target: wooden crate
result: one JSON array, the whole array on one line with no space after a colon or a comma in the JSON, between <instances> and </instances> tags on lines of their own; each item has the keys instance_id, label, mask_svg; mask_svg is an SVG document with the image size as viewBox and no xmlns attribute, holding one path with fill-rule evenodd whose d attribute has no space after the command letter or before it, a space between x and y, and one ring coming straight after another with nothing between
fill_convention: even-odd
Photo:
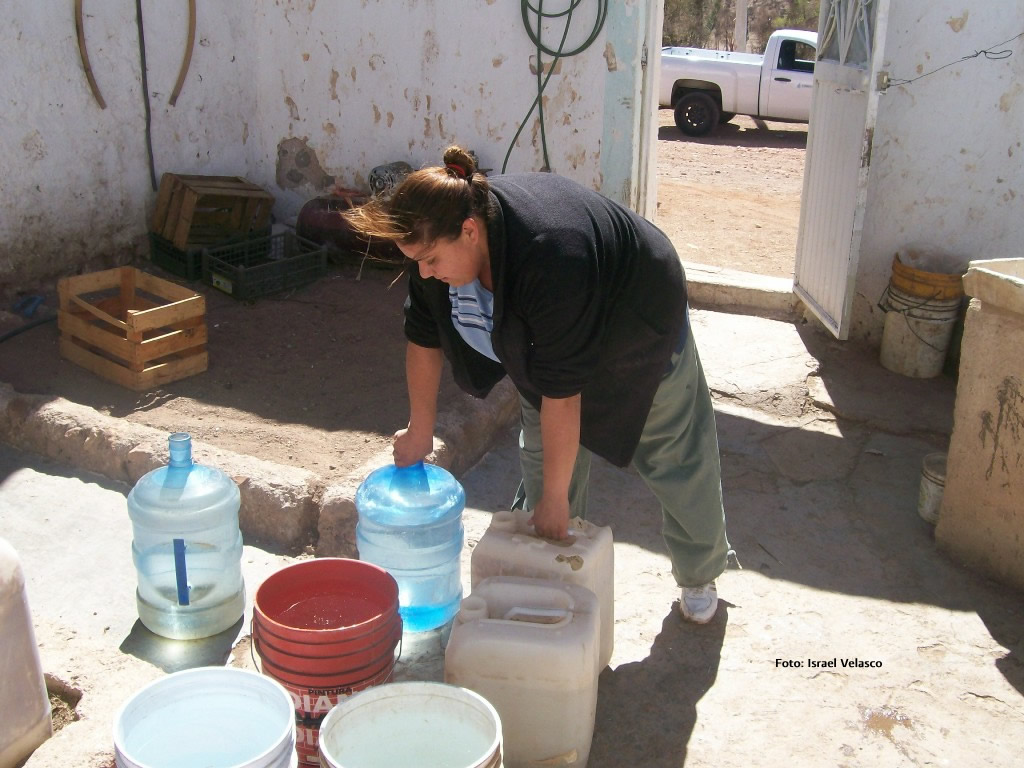
<instances>
[{"instance_id":1,"label":"wooden crate","mask_svg":"<svg viewBox=\"0 0 1024 768\"><path fill-rule=\"evenodd\" d=\"M122 267L59 280L58 284L59 302L58 323L60 335L59 346L61 356L100 376L132 390L141 391L206 371L208 362L204 297L186 288L130 267Z\"/></svg>"},{"instance_id":2,"label":"wooden crate","mask_svg":"<svg viewBox=\"0 0 1024 768\"><path fill-rule=\"evenodd\" d=\"M150 227L150 231L170 242L175 248L184 251L191 246L200 246L221 242L231 234L246 234L266 228L270 220L274 197L257 185L237 176L211 176L164 173L161 179Z\"/></svg>"}]
</instances>

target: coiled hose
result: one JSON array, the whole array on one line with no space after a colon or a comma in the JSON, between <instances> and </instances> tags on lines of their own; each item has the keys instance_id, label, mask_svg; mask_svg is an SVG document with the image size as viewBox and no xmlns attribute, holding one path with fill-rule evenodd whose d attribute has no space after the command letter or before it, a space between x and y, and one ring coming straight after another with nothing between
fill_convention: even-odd
<instances>
[{"instance_id":1,"label":"coiled hose","mask_svg":"<svg viewBox=\"0 0 1024 768\"><path fill-rule=\"evenodd\" d=\"M543 10L544 0L537 0L537 7L532 6L529 0L521 0L521 13L524 26L531 41L535 44L537 51L537 95L511 141L500 171L505 172L513 149L519 137L526 126L534 110L538 111L543 160L544 164L542 170L547 171L551 170L546 139L542 95L559 59L577 55L588 49L598 37L606 20L608 11L608 0L597 0L597 10L591 32L584 42L568 52L564 48L572 22L573 13L585 0L570 0L568 7L561 11L550 13ZM544 44L542 40L543 23L547 20L557 19L565 17L564 28L557 48L553 49ZM546 76L541 58L542 53L551 56ZM536 17L535 30L531 23L531 13Z\"/></svg>"}]
</instances>

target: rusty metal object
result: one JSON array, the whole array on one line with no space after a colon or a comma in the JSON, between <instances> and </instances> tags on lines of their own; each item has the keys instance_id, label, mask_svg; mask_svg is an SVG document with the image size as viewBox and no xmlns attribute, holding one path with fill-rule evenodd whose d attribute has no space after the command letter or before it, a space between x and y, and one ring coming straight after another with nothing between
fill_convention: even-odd
<instances>
[{"instance_id":1,"label":"rusty metal object","mask_svg":"<svg viewBox=\"0 0 1024 768\"><path fill-rule=\"evenodd\" d=\"M371 241L356 233L341 213L365 204L371 199L358 190L336 188L333 193L312 198L305 203L299 213L296 224L296 234L315 243L329 246L329 256L334 263L361 262L365 259L371 266L392 267L403 265L405 258L401 251L392 242L376 239Z\"/></svg>"},{"instance_id":2,"label":"rusty metal object","mask_svg":"<svg viewBox=\"0 0 1024 768\"><path fill-rule=\"evenodd\" d=\"M76 29L81 60L90 88L101 109L106 109L106 105L96 82L90 63L87 50L84 27L84 13L83 4L84 0L75 0L75 9L74 7Z\"/></svg>"},{"instance_id":3,"label":"rusty metal object","mask_svg":"<svg viewBox=\"0 0 1024 768\"><path fill-rule=\"evenodd\" d=\"M194 47L196 27L196 0L188 0L189 8L189 25L188 34L185 51L177 81L169 100L170 105L174 106L183 86L190 64Z\"/></svg>"}]
</instances>

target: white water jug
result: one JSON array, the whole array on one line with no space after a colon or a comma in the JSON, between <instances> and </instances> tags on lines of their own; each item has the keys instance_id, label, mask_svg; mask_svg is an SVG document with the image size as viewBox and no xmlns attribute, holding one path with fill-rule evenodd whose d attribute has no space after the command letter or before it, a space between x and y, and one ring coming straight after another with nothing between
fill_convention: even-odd
<instances>
[{"instance_id":1,"label":"white water jug","mask_svg":"<svg viewBox=\"0 0 1024 768\"><path fill-rule=\"evenodd\" d=\"M127 497L127 506L133 529L132 554L138 577L137 604L140 620L151 632L172 639L200 639L225 631L242 618L245 605L244 584L241 569L243 542L239 527L240 494L236 483L221 470L195 463L192 458L191 436L187 433L174 433L168 437L170 464L151 471L140 478Z\"/></svg>"},{"instance_id":2,"label":"white water jug","mask_svg":"<svg viewBox=\"0 0 1024 768\"><path fill-rule=\"evenodd\" d=\"M471 585L474 589L479 582L494 576L519 576L560 581L585 587L596 595L600 606L600 668L606 667L611 658L614 644L614 559L611 528L595 525L577 517L569 522L569 539L561 542L538 537L528 523L531 513L525 510L502 510L495 513L488 528L473 551L471 558Z\"/></svg>"},{"instance_id":3,"label":"white water jug","mask_svg":"<svg viewBox=\"0 0 1024 768\"><path fill-rule=\"evenodd\" d=\"M599 668L599 606L595 594L584 587L560 582L519 577L495 577L481 581L463 601L454 621L445 656L445 682L475 691L493 704L502 721L505 768L532 768L539 765L585 767L589 754L595 722Z\"/></svg>"}]
</instances>

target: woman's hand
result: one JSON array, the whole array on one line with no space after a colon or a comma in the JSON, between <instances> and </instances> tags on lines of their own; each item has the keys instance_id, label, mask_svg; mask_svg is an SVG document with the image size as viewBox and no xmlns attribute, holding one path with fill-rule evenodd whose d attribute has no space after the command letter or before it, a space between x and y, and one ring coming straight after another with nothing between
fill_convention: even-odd
<instances>
[{"instance_id":1,"label":"woman's hand","mask_svg":"<svg viewBox=\"0 0 1024 768\"><path fill-rule=\"evenodd\" d=\"M535 507L529 523L533 525L537 535L546 538L560 540L568 538L568 528L570 509L567 497L556 501L543 497Z\"/></svg>"},{"instance_id":2,"label":"woman's hand","mask_svg":"<svg viewBox=\"0 0 1024 768\"><path fill-rule=\"evenodd\" d=\"M407 428L399 430L394 434L393 443L393 455L395 465L399 467L410 466L424 459L433 449L433 434L422 434L411 429Z\"/></svg>"}]
</instances>

